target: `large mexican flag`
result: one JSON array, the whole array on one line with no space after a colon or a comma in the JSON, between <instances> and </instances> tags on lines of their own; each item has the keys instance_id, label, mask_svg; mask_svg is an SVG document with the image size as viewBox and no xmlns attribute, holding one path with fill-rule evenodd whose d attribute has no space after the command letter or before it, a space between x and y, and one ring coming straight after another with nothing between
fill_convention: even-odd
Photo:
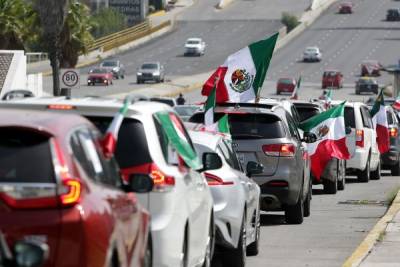
<instances>
[{"instance_id":1,"label":"large mexican flag","mask_svg":"<svg viewBox=\"0 0 400 267\"><path fill-rule=\"evenodd\" d=\"M279 33L277 33L266 39L253 43L231 55L226 59L225 63L216 70L206 82L203 86L202 94L208 96L216 84L216 103L227 102L245 102L256 99L263 84L273 53Z\"/></svg>"},{"instance_id":2,"label":"large mexican flag","mask_svg":"<svg viewBox=\"0 0 400 267\"><path fill-rule=\"evenodd\" d=\"M311 132L317 135L317 141L309 144L307 146L311 161L311 170L315 177L319 179L329 161L333 158L344 159L349 159L350 157L346 143L346 136L344 118L344 109L345 101L343 103L337 106L319 114L307 120L300 124L300 128L305 132Z\"/></svg>"},{"instance_id":3,"label":"large mexican flag","mask_svg":"<svg viewBox=\"0 0 400 267\"><path fill-rule=\"evenodd\" d=\"M390 148L390 141L387 118L386 110L384 104L383 89L382 89L372 108L370 112L374 126L376 131L377 139L376 139L380 153L384 153L388 151Z\"/></svg>"}]
</instances>

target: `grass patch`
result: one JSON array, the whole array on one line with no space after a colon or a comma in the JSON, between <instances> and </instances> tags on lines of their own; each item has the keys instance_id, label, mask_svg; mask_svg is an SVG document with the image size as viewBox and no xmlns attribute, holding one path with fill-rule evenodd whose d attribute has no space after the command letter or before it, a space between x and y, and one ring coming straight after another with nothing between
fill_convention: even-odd
<instances>
[{"instance_id":1,"label":"grass patch","mask_svg":"<svg viewBox=\"0 0 400 267\"><path fill-rule=\"evenodd\" d=\"M289 32L299 25L300 23L299 19L294 15L290 13L286 12L283 12L282 15L281 19L281 23L285 25L287 28L287 32Z\"/></svg>"},{"instance_id":2,"label":"grass patch","mask_svg":"<svg viewBox=\"0 0 400 267\"><path fill-rule=\"evenodd\" d=\"M377 239L378 242L383 242L384 239L386 235L386 231L384 230L381 232L380 233Z\"/></svg>"},{"instance_id":3,"label":"grass patch","mask_svg":"<svg viewBox=\"0 0 400 267\"><path fill-rule=\"evenodd\" d=\"M394 200L397 194L400 189L400 186L397 186L388 193L387 192L386 199L386 203L390 206Z\"/></svg>"}]
</instances>

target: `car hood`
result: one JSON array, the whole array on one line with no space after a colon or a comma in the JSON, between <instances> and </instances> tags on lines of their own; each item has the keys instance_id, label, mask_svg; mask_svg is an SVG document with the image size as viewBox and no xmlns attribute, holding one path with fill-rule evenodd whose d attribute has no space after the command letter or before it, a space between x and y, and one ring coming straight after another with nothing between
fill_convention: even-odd
<instances>
[{"instance_id":1,"label":"car hood","mask_svg":"<svg viewBox=\"0 0 400 267\"><path fill-rule=\"evenodd\" d=\"M188 48L199 48L202 46L199 44L185 44L185 47Z\"/></svg>"},{"instance_id":2,"label":"car hood","mask_svg":"<svg viewBox=\"0 0 400 267\"><path fill-rule=\"evenodd\" d=\"M152 73L159 72L159 70L153 69L139 69L138 72L145 73Z\"/></svg>"}]
</instances>

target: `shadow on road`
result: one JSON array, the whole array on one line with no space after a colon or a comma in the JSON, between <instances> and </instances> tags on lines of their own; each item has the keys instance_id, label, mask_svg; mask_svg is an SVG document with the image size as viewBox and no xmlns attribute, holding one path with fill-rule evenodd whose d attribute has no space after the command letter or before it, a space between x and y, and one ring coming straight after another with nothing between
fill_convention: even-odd
<instances>
[{"instance_id":1,"label":"shadow on road","mask_svg":"<svg viewBox=\"0 0 400 267\"><path fill-rule=\"evenodd\" d=\"M262 214L260 220L262 226L269 226L285 224L285 219L284 215L276 214Z\"/></svg>"}]
</instances>

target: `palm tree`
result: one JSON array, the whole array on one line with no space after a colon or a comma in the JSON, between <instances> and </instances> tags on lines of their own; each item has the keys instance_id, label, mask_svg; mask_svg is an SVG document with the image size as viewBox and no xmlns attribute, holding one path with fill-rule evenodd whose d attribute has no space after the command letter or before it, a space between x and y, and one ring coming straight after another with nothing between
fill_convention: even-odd
<instances>
[{"instance_id":1,"label":"palm tree","mask_svg":"<svg viewBox=\"0 0 400 267\"><path fill-rule=\"evenodd\" d=\"M76 66L80 54L86 54L88 51L88 45L93 41L93 37L91 34L92 27L94 26L93 20L91 18L89 9L86 5L79 2L75 0L72 0L69 5L69 9L63 29L61 33L61 37L60 41L62 50L60 59L62 68L72 68Z\"/></svg>"},{"instance_id":2,"label":"palm tree","mask_svg":"<svg viewBox=\"0 0 400 267\"><path fill-rule=\"evenodd\" d=\"M32 35L29 29L33 15L32 9L30 5L22 0L0 0L0 49L7 49L11 50L18 49L24 50L24 41Z\"/></svg>"},{"instance_id":3,"label":"palm tree","mask_svg":"<svg viewBox=\"0 0 400 267\"><path fill-rule=\"evenodd\" d=\"M64 24L67 14L68 0L35 0L35 7L39 15L42 32L42 39L44 47L49 54L50 63L52 68L53 80L53 93L56 97L60 94L59 71L59 61L61 53L61 46L60 37Z\"/></svg>"}]
</instances>

